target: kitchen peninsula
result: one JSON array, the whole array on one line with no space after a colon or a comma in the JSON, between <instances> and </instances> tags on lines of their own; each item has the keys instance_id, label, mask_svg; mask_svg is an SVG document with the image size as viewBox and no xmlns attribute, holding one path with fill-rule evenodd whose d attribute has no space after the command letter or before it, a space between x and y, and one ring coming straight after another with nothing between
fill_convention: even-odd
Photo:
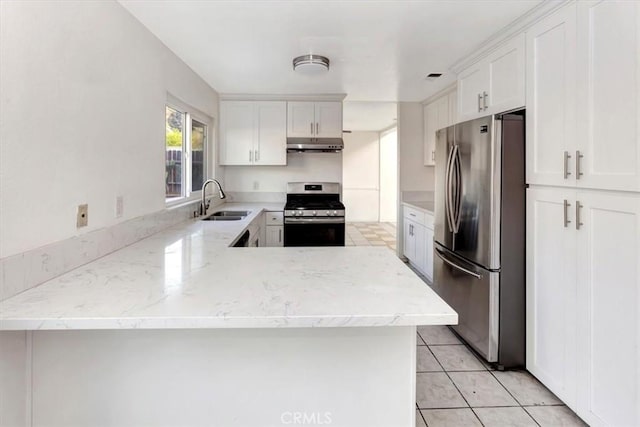
<instances>
[{"instance_id":1,"label":"kitchen peninsula","mask_svg":"<svg viewBox=\"0 0 640 427\"><path fill-rule=\"evenodd\" d=\"M15 368L24 370L27 408L32 425L213 425L219 426L280 425L299 416L337 426L415 426L416 325L456 324L457 314L387 248L372 247L240 248L228 247L267 206L255 204L226 204L224 209L245 209L251 212L243 221L187 221L149 237L0 303L0 333L8 343L12 334L27 333L27 360L17 361ZM3 385L2 393L14 393Z\"/></svg>"}]
</instances>

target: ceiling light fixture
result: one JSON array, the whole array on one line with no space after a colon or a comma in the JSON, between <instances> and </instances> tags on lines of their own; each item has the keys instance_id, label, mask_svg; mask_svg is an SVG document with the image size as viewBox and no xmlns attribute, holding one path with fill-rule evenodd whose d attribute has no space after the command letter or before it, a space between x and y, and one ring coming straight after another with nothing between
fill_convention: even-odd
<instances>
[{"instance_id":1,"label":"ceiling light fixture","mask_svg":"<svg viewBox=\"0 0 640 427\"><path fill-rule=\"evenodd\" d=\"M309 54L307 55L299 56L293 59L293 69L304 74L314 75L323 73L328 71L330 66L330 62L328 58L323 56L317 55Z\"/></svg>"}]
</instances>

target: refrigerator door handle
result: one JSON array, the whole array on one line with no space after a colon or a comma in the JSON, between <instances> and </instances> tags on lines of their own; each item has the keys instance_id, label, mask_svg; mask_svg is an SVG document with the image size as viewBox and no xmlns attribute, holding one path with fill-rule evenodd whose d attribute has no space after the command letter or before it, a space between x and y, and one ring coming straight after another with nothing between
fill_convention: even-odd
<instances>
[{"instance_id":1,"label":"refrigerator door handle","mask_svg":"<svg viewBox=\"0 0 640 427\"><path fill-rule=\"evenodd\" d=\"M436 253L439 258L444 262L450 266L477 279L480 280L482 279L482 275L469 270L465 268L460 266L453 262L447 259L442 252L442 251L436 248Z\"/></svg>"},{"instance_id":2,"label":"refrigerator door handle","mask_svg":"<svg viewBox=\"0 0 640 427\"><path fill-rule=\"evenodd\" d=\"M461 210L460 202L461 196L461 166L460 161L459 146L455 145L452 151L449 174L449 197L450 215L451 229L454 233L458 233L459 229Z\"/></svg>"},{"instance_id":3,"label":"refrigerator door handle","mask_svg":"<svg viewBox=\"0 0 640 427\"><path fill-rule=\"evenodd\" d=\"M448 156L445 171L445 214L449 228L449 230L453 231L452 213L451 212L452 208L451 203L451 167L452 167L451 163L453 155L454 147L450 148Z\"/></svg>"}]
</instances>

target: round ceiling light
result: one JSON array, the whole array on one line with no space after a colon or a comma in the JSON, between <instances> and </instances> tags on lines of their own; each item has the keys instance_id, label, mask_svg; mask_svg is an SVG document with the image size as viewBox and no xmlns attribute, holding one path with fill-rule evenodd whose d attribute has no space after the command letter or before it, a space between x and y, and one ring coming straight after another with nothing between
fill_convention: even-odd
<instances>
[{"instance_id":1,"label":"round ceiling light","mask_svg":"<svg viewBox=\"0 0 640 427\"><path fill-rule=\"evenodd\" d=\"M328 71L330 66L330 62L328 58L323 56L317 55L310 54L306 55L300 56L293 59L293 69L304 74L314 75L315 74L320 74Z\"/></svg>"}]
</instances>

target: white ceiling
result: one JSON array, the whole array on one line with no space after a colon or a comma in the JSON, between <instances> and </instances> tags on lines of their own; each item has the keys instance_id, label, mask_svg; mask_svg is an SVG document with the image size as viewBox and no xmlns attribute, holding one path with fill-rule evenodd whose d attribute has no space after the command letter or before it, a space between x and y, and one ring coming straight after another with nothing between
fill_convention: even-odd
<instances>
[{"instance_id":1,"label":"white ceiling","mask_svg":"<svg viewBox=\"0 0 640 427\"><path fill-rule=\"evenodd\" d=\"M221 93L290 94L347 93L347 101L421 101L454 81L456 77L447 73L435 82L424 81L429 72L442 72L480 43L542 1L536 0L368 1L364 0L340 1L270 1L120 0L121 4L217 91ZM328 56L331 61L331 70L323 76L301 76L292 70L292 57L312 53Z\"/></svg>"}]
</instances>

